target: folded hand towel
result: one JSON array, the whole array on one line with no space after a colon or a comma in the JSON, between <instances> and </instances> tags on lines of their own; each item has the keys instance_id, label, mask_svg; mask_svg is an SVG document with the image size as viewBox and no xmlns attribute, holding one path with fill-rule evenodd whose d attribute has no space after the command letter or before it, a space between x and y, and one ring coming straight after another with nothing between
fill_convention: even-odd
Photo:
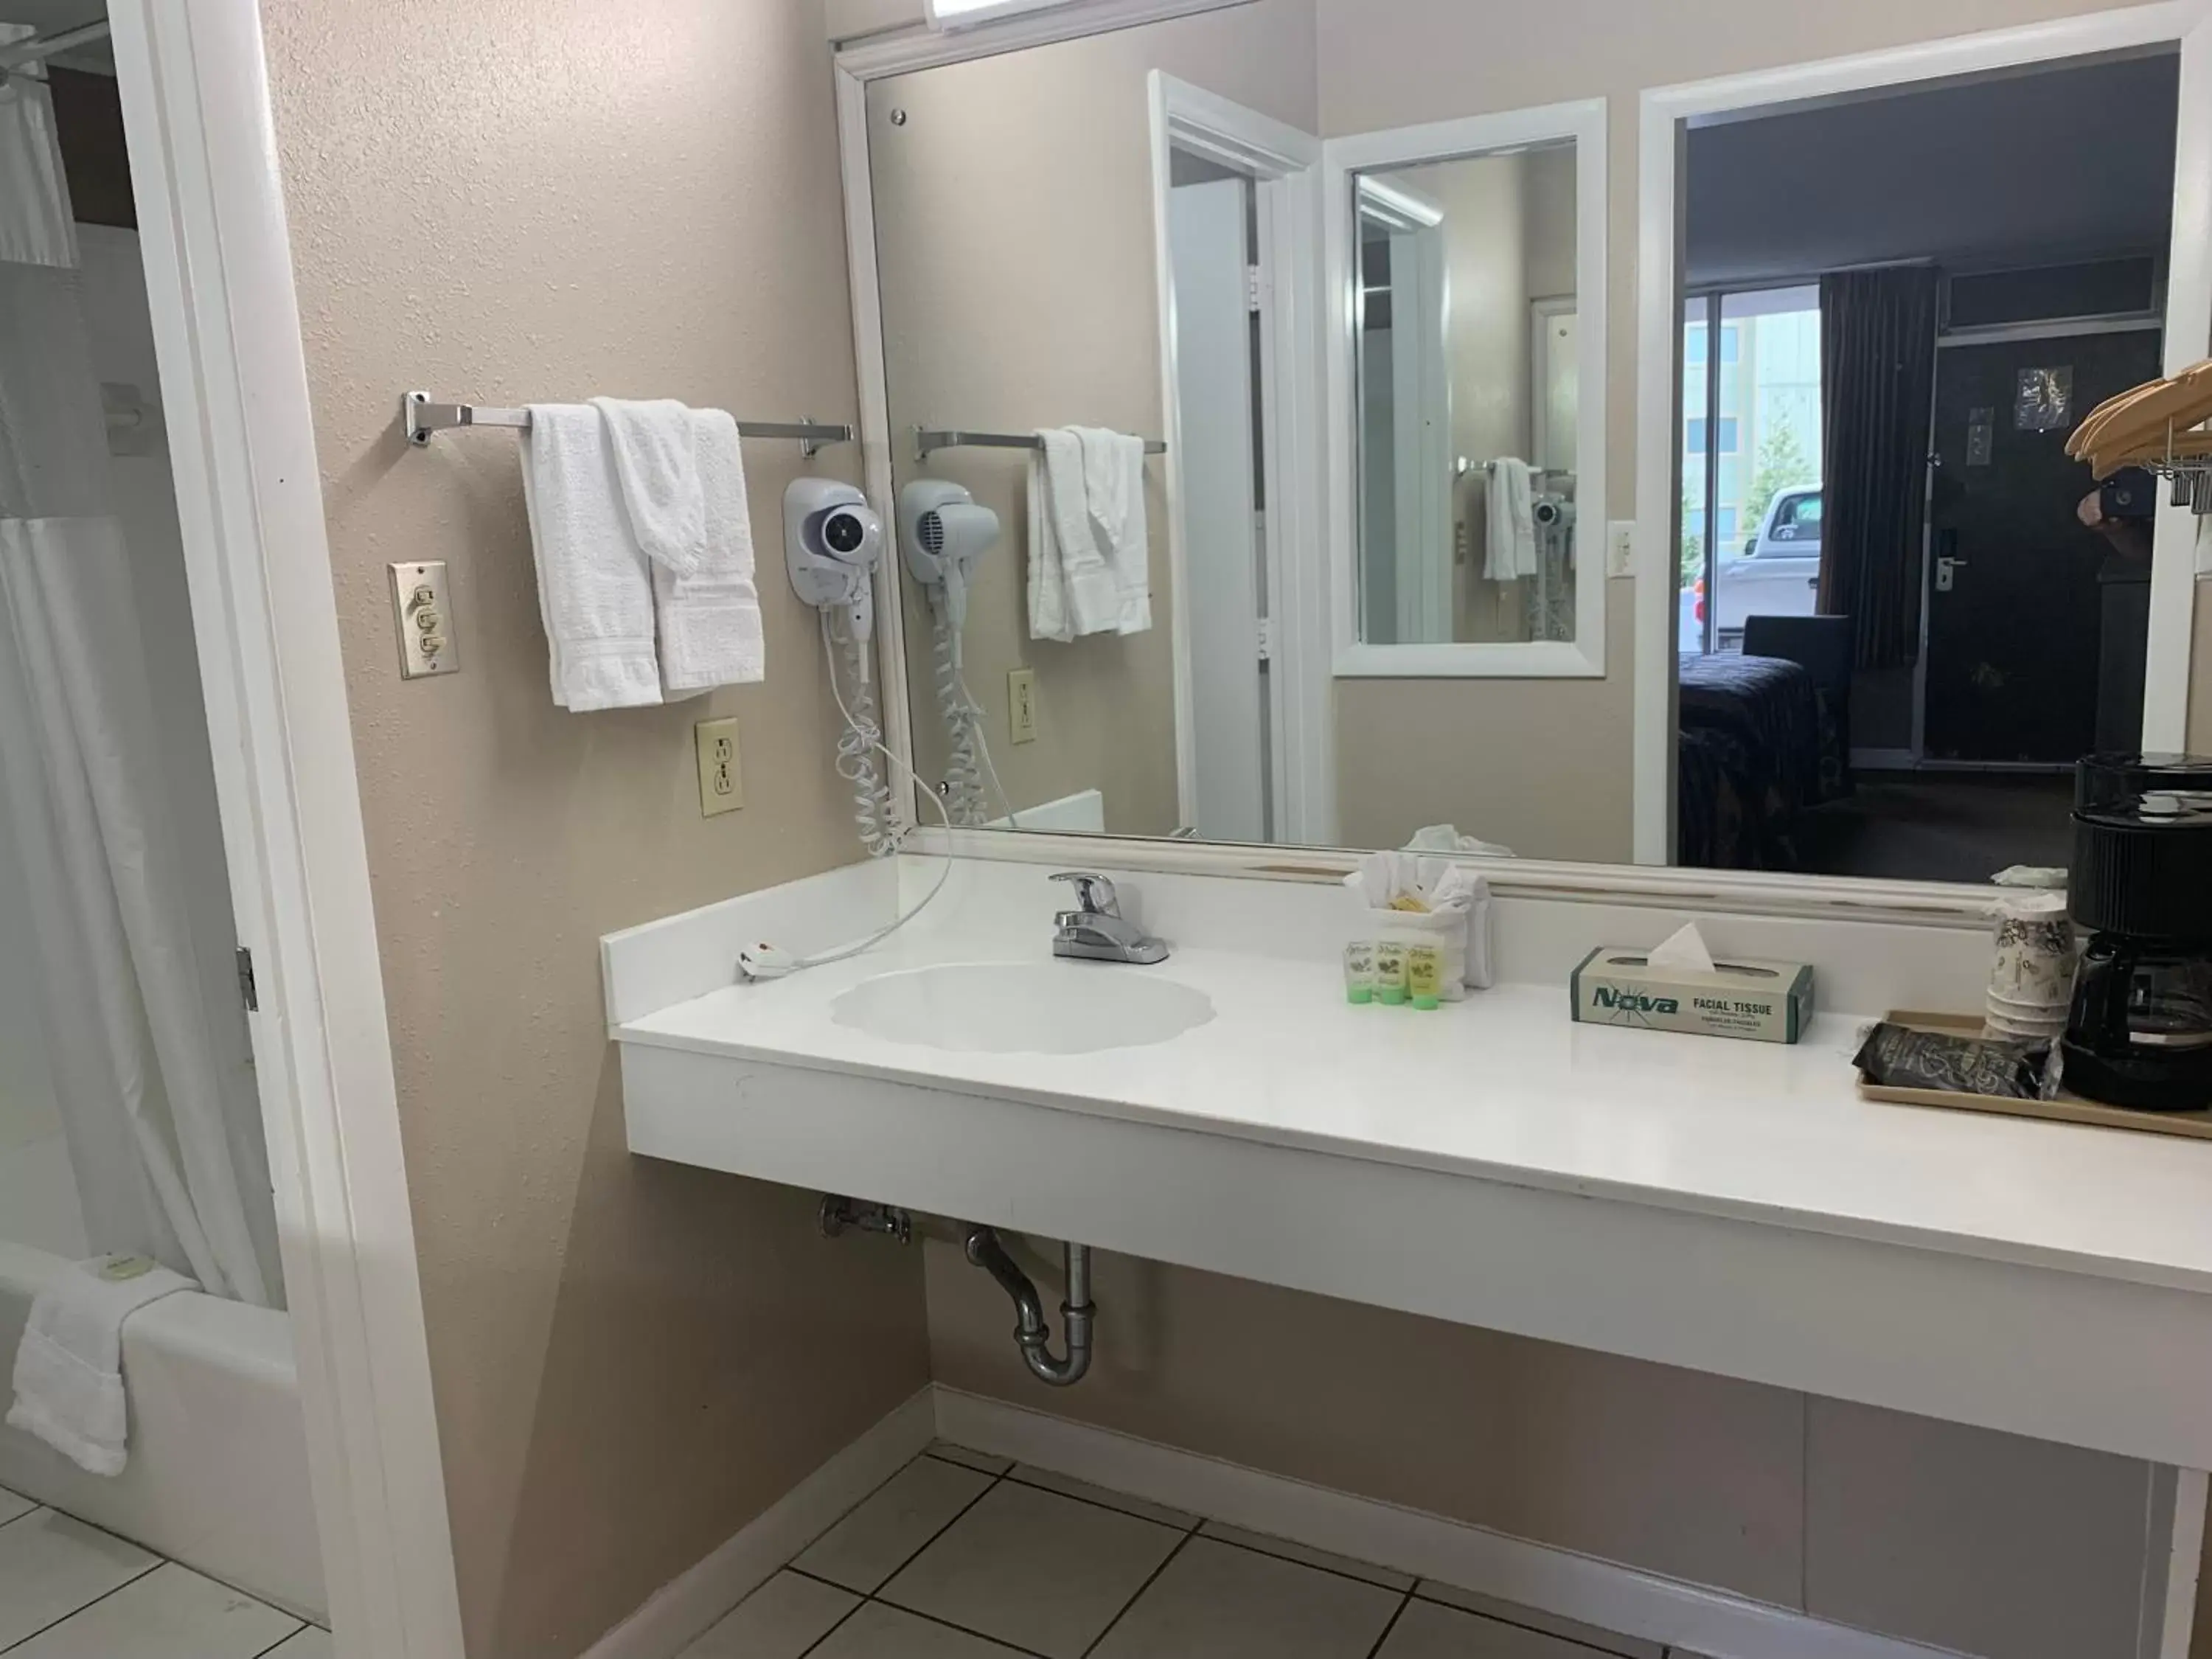
<instances>
[{"instance_id":1,"label":"folded hand towel","mask_svg":"<svg viewBox=\"0 0 2212 1659\"><path fill-rule=\"evenodd\" d=\"M695 574L702 557L706 536L704 501L696 453L693 410L674 400L632 401L601 397L590 400L604 418L613 452L616 470L637 544L649 559L682 576Z\"/></svg>"},{"instance_id":2,"label":"folded hand towel","mask_svg":"<svg viewBox=\"0 0 2212 1659\"><path fill-rule=\"evenodd\" d=\"M694 574L679 575L656 562L651 572L659 628L659 656L664 690L671 698L691 695L720 685L759 682L764 678L764 643L755 573L756 559L738 430L734 417L720 410L691 411L705 516L704 553Z\"/></svg>"},{"instance_id":3,"label":"folded hand towel","mask_svg":"<svg viewBox=\"0 0 2212 1659\"><path fill-rule=\"evenodd\" d=\"M120 1356L124 1321L144 1305L177 1292L198 1288L193 1281L142 1258L100 1258L70 1266L34 1298L14 1367L15 1399L6 1424L37 1437L91 1474L111 1477L120 1474L126 1465L128 1416Z\"/></svg>"},{"instance_id":4,"label":"folded hand towel","mask_svg":"<svg viewBox=\"0 0 2212 1659\"><path fill-rule=\"evenodd\" d=\"M1527 462L1506 456L1491 462L1486 471L1486 523L1487 538L1483 574L1486 580L1501 581L1537 575L1539 568L1533 512L1533 477Z\"/></svg>"},{"instance_id":5,"label":"folded hand towel","mask_svg":"<svg viewBox=\"0 0 2212 1659\"><path fill-rule=\"evenodd\" d=\"M1144 474L1146 447L1142 438L1103 429L1077 428L1083 455L1086 499L1098 545L1114 579L1116 592L1114 630L1124 635L1146 631L1152 625L1149 589L1149 546Z\"/></svg>"},{"instance_id":6,"label":"folded hand towel","mask_svg":"<svg viewBox=\"0 0 2212 1659\"><path fill-rule=\"evenodd\" d=\"M1046 552L1057 568L1065 598L1067 633L1078 635L1114 630L1121 619L1121 596L1118 583L1101 542L1091 499L1084 444L1076 429L1059 428L1039 433L1043 447L1048 537Z\"/></svg>"},{"instance_id":7,"label":"folded hand towel","mask_svg":"<svg viewBox=\"0 0 2212 1659\"><path fill-rule=\"evenodd\" d=\"M1066 643L1074 636L1067 617L1066 587L1060 550L1051 511L1051 495L1046 450L1042 446L1029 457L1027 483L1028 530L1028 602L1030 638Z\"/></svg>"},{"instance_id":8,"label":"folded hand towel","mask_svg":"<svg viewBox=\"0 0 2212 1659\"><path fill-rule=\"evenodd\" d=\"M557 705L576 712L659 703L663 696L654 646L653 591L648 564L632 532L602 414L590 405L535 404L521 446L525 490L539 586L541 615L550 650L552 696Z\"/></svg>"}]
</instances>

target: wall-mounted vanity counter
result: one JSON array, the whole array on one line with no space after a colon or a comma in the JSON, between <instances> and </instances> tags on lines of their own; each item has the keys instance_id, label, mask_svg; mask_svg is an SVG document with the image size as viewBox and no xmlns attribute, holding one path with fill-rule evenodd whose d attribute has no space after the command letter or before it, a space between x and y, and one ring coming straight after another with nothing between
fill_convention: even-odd
<instances>
[{"instance_id":1,"label":"wall-mounted vanity counter","mask_svg":"<svg viewBox=\"0 0 2212 1659\"><path fill-rule=\"evenodd\" d=\"M732 984L736 951L762 937L800 951L867 934L936 878L933 860L829 875L612 937L605 943L612 1034L620 1044L633 1152L1550 1340L2199 1469L2212 1464L2212 1146L1881 1105L1858 1099L1847 1061L1870 991L1937 1001L1986 948L1971 930L1869 923L1817 927L1830 1011L1794 1048L1573 1025L1555 966L1605 935L1655 939L1673 923L1668 911L1523 901L1500 917L1509 984L1435 1013L1346 1006L1334 960L1345 896L1324 885L1152 874L1123 882L1176 953L1156 969L1055 963L1048 948L1054 895L1038 866L969 862L915 924L866 955L769 984ZM855 1024L854 987L957 963L1017 963L1029 1017L1059 1043L1069 995L1095 986L1087 1027L1110 1041L1127 986L1156 979L1202 996L1212 1018L1164 1041L1079 1053L967 1052L883 1037ZM991 1009L941 1004L955 1040L1000 1047ZM1773 944L1788 921L1741 917L1719 924L1727 949Z\"/></svg>"}]
</instances>

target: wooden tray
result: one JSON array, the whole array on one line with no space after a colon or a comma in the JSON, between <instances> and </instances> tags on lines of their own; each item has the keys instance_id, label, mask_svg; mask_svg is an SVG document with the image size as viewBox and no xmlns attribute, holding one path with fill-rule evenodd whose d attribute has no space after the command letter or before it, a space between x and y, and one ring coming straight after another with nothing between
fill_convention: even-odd
<instances>
[{"instance_id":1,"label":"wooden tray","mask_svg":"<svg viewBox=\"0 0 2212 1659\"><path fill-rule=\"evenodd\" d=\"M2212 1140L2212 1110L2179 1113L2146 1111L2106 1105L2064 1093L2053 1100L2034 1100L1871 1085L1861 1075L1857 1088L1863 1097L1874 1101L2080 1124L2176 1137ZM1885 1017L1888 1022L1933 1033L1979 1036L1984 1030L1979 1018L1895 1010Z\"/></svg>"}]
</instances>

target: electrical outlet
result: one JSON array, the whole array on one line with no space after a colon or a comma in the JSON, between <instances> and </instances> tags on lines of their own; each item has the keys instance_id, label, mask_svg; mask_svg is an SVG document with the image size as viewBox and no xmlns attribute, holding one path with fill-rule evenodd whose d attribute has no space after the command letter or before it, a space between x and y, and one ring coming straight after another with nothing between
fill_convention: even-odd
<instances>
[{"instance_id":1,"label":"electrical outlet","mask_svg":"<svg viewBox=\"0 0 2212 1659\"><path fill-rule=\"evenodd\" d=\"M1016 744L1033 742L1036 739L1035 676L1034 670L1025 668L1010 671L1008 677L1010 741Z\"/></svg>"},{"instance_id":2,"label":"electrical outlet","mask_svg":"<svg viewBox=\"0 0 2212 1659\"><path fill-rule=\"evenodd\" d=\"M700 722L694 726L702 814L709 817L737 810L744 805L738 742L738 720L732 717Z\"/></svg>"},{"instance_id":3,"label":"electrical outlet","mask_svg":"<svg viewBox=\"0 0 2212 1659\"><path fill-rule=\"evenodd\" d=\"M1634 553L1635 523L1632 520L1616 520L1608 524L1607 573L1610 577L1628 577L1635 574Z\"/></svg>"}]
</instances>

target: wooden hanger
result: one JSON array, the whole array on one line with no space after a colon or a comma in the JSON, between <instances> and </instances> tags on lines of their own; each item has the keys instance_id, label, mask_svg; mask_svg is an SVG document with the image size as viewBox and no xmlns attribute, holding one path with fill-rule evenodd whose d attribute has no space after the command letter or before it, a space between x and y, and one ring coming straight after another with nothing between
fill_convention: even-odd
<instances>
[{"instance_id":1,"label":"wooden hanger","mask_svg":"<svg viewBox=\"0 0 2212 1659\"><path fill-rule=\"evenodd\" d=\"M2166 459L2197 459L2212 454L2212 432L2195 430L2212 416L2212 359L2207 359L2172 377L2149 381L2099 405L2073 432L2066 446L2069 456L2087 460L2100 480L2125 466Z\"/></svg>"}]
</instances>

